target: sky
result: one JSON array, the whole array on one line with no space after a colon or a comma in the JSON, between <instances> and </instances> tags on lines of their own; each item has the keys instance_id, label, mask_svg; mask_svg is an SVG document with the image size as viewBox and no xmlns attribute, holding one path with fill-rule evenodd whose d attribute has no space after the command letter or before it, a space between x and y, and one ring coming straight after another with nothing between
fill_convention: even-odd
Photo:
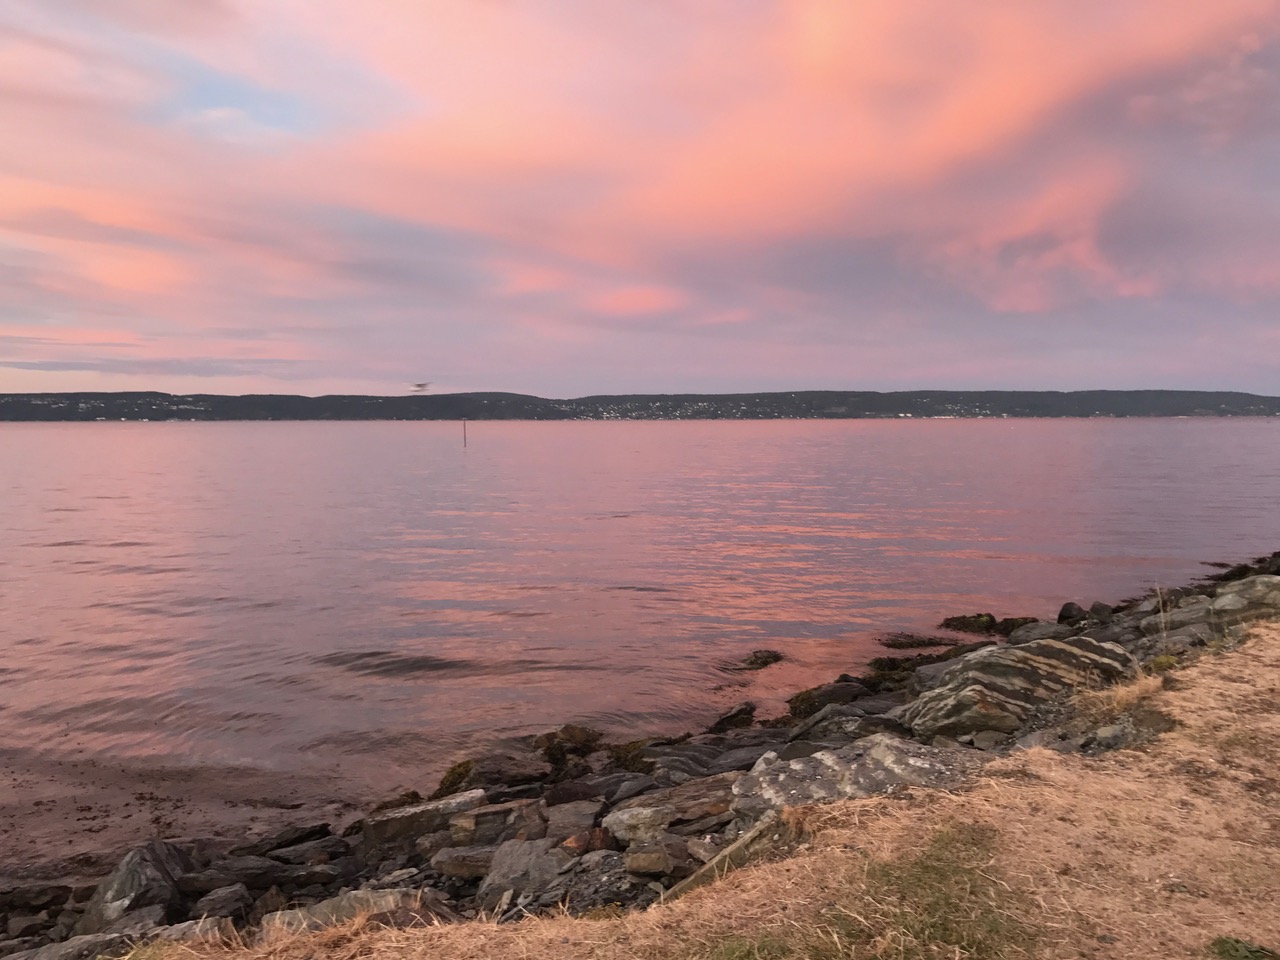
<instances>
[{"instance_id":1,"label":"sky","mask_svg":"<svg viewBox=\"0 0 1280 960\"><path fill-rule=\"evenodd\" d=\"M487 0L3 0L0 4L0 392L151 389L182 393L405 393L412 382L431 381L430 391L507 390L560 398L596 393L850 389L1233 389L1280 395L1280 1L1243 0Z\"/></svg>"}]
</instances>

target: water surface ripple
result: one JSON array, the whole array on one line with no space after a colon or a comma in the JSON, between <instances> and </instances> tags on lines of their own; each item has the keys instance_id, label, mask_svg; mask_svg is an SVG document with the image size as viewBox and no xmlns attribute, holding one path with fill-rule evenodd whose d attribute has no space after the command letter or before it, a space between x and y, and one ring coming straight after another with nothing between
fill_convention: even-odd
<instances>
[{"instance_id":1,"label":"water surface ripple","mask_svg":"<svg viewBox=\"0 0 1280 960\"><path fill-rule=\"evenodd\" d=\"M999 615L1052 615L1063 599L1116 599L1155 583L1177 583L1201 573L1201 559L1242 559L1280 547L1280 422L1220 420L471 423L465 451L458 423L199 423L2 424L0 436L0 755L12 777L0 800L16 808L70 778L90 801L100 780L71 773L90 763L98 771L167 770L297 779L299 804L323 798L357 801L403 785L427 785L447 762L476 745L577 720L626 737L702 724L720 708L749 695L776 709L778 695L864 664L885 631L929 629L943 614L991 610ZM747 678L723 669L758 646L781 649L789 661Z\"/></svg>"}]
</instances>

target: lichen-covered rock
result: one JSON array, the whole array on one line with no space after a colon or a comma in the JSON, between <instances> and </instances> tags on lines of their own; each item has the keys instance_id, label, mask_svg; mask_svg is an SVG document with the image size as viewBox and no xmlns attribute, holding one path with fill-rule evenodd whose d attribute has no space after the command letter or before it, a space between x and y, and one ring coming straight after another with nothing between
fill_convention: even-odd
<instances>
[{"instance_id":1,"label":"lichen-covered rock","mask_svg":"<svg viewBox=\"0 0 1280 960\"><path fill-rule=\"evenodd\" d=\"M753 771L734 784L733 814L744 819L755 820L767 812L787 806L829 802L888 793L903 786L945 786L957 783L975 769L981 762L975 753L927 746L884 734L877 734L836 750L822 751L805 758L771 762L767 755Z\"/></svg>"},{"instance_id":2,"label":"lichen-covered rock","mask_svg":"<svg viewBox=\"0 0 1280 960\"><path fill-rule=\"evenodd\" d=\"M1018 730L1034 709L1072 689L1096 683L1108 683L1137 674L1137 662L1131 654L1119 646L1083 636L1060 639L1044 639L1012 647L994 647L969 655L944 674L939 685L890 714L923 739L940 735L954 737L989 729L1009 733Z\"/></svg>"},{"instance_id":3,"label":"lichen-covered rock","mask_svg":"<svg viewBox=\"0 0 1280 960\"><path fill-rule=\"evenodd\" d=\"M179 910L182 899L178 884L181 877L195 870L196 864L186 853L173 844L156 839L129 852L110 875L98 886L74 932L80 936L99 933L128 913L150 906L161 906L167 911Z\"/></svg>"}]
</instances>

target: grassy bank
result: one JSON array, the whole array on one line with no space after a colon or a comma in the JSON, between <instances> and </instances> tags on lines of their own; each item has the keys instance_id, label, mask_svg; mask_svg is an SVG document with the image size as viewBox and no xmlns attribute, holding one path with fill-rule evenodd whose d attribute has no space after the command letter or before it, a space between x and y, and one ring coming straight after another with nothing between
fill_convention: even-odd
<instances>
[{"instance_id":1,"label":"grassy bank","mask_svg":"<svg viewBox=\"0 0 1280 960\"><path fill-rule=\"evenodd\" d=\"M1120 711L1157 711L1174 721L1173 729L1141 747L1092 758L1034 749L995 760L969 789L953 794L931 791L790 811L789 822L799 836L786 857L751 866L679 900L636 914L592 919L548 918L501 925L478 922L424 929L394 930L363 922L262 947L146 946L137 952L151 960L190 959L194 948L203 960L477 960L484 958L628 960L831 960L843 958L1275 957L1257 946L1280 947L1280 624L1257 628L1243 646L1125 688L1087 695L1081 706L1096 718Z\"/></svg>"}]
</instances>

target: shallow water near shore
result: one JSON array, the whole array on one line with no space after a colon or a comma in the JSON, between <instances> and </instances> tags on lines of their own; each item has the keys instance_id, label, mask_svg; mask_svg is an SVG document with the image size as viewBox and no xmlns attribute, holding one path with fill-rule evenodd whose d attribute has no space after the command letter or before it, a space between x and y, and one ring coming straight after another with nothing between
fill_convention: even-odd
<instances>
[{"instance_id":1,"label":"shallow water near shore","mask_svg":"<svg viewBox=\"0 0 1280 960\"><path fill-rule=\"evenodd\" d=\"M464 451L459 423L207 423L3 424L0 440L0 870L122 846L154 830L170 834L239 831L257 823L343 813L401 787L430 788L447 763L485 744L578 721L621 739L698 727L736 700L755 699L764 715L782 711L781 698L884 653L875 638L893 630L929 631L944 614L1053 615L1062 600L1109 600L1209 573L1200 560L1241 560L1274 550L1280 537L1280 422L1217 420L470 423ZM728 669L760 646L783 651L787 661L752 675Z\"/></svg>"}]
</instances>

